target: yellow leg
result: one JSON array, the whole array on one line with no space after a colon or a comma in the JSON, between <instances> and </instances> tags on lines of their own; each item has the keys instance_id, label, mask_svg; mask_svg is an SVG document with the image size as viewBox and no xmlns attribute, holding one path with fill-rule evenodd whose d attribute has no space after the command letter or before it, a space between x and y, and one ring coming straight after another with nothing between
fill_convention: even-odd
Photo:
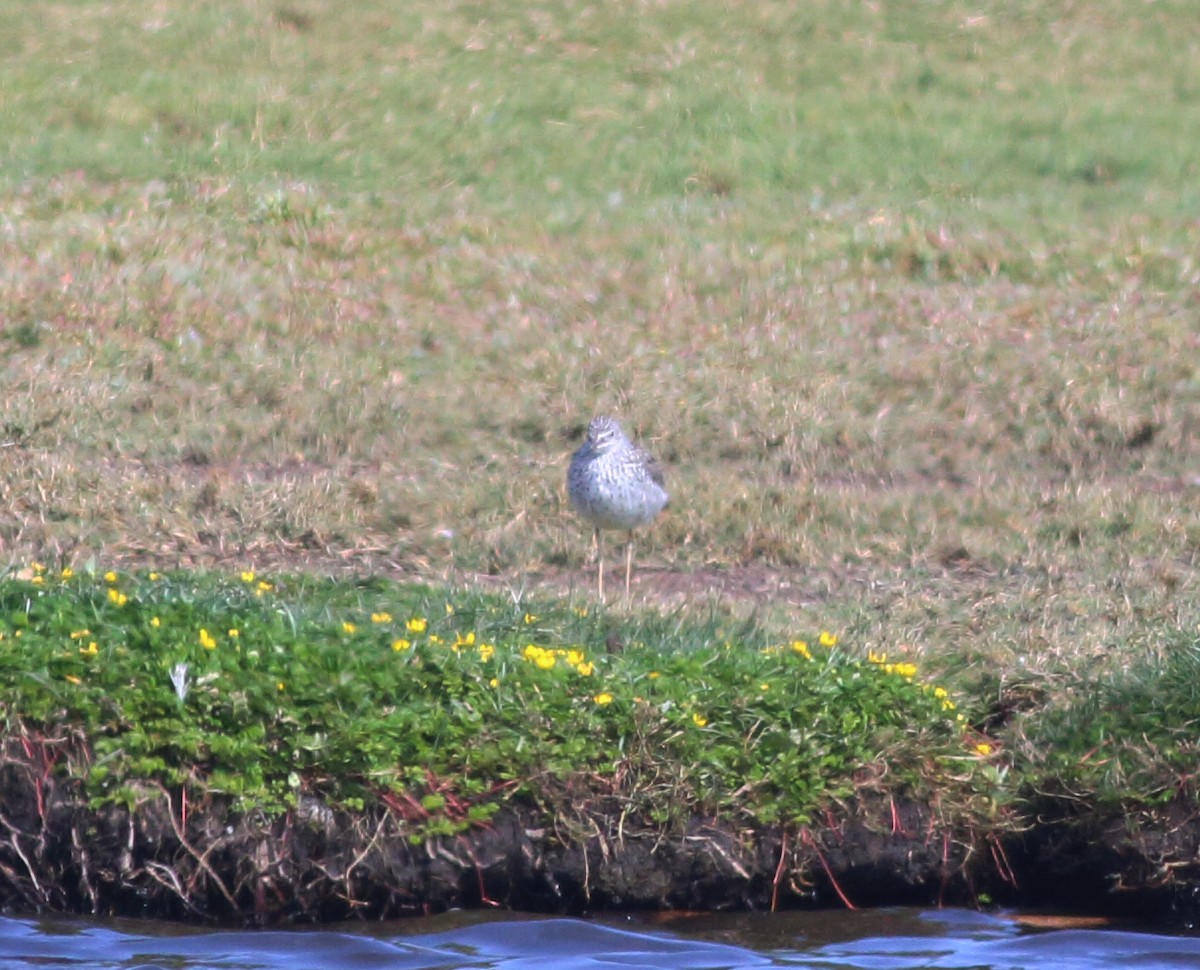
<instances>
[{"instance_id":1,"label":"yellow leg","mask_svg":"<svg viewBox=\"0 0 1200 970\"><path fill-rule=\"evenodd\" d=\"M633 534L631 530L628 538L626 550L626 567L625 586L626 600L630 600L631 574L633 543Z\"/></svg>"},{"instance_id":2,"label":"yellow leg","mask_svg":"<svg viewBox=\"0 0 1200 970\"><path fill-rule=\"evenodd\" d=\"M598 597L601 603L605 602L604 589L604 574L603 555L601 533L599 529L594 529L594 541L596 549L596 553L598 576Z\"/></svg>"}]
</instances>

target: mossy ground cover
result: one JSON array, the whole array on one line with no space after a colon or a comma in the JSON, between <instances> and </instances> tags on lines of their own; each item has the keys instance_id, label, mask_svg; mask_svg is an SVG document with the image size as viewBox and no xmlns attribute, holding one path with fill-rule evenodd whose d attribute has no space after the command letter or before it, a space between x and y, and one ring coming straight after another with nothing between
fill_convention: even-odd
<instances>
[{"instance_id":1,"label":"mossy ground cover","mask_svg":"<svg viewBox=\"0 0 1200 970\"><path fill-rule=\"evenodd\" d=\"M618 801L633 817L670 829L705 814L764 825L804 825L840 799L854 799L861 788L962 802L984 794L996 777L988 768L989 745L976 735L944 687L920 680L915 666L844 649L829 632L776 643L751 625L648 618L616 624L602 612L553 601L527 604L493 596L374 581L332 583L306 579L144 574L67 575L37 567L26 580L8 578L1 585L0 691L7 735L33 739L87 737L83 749L62 745L59 771L80 781L93 804L119 803L131 808L167 789L197 805L221 796L240 811L288 812L307 794L341 810L387 805L410 823L414 842L484 824L501 805L520 799L543 806L548 824L561 820L566 793Z\"/></svg>"}]
</instances>

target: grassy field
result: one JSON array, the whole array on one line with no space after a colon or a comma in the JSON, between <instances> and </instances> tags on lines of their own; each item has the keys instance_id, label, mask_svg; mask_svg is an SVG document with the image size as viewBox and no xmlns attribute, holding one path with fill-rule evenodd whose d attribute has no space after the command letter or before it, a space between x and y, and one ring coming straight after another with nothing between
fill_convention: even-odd
<instances>
[{"instance_id":1,"label":"grassy field","mask_svg":"<svg viewBox=\"0 0 1200 970\"><path fill-rule=\"evenodd\" d=\"M673 505L640 543L634 599L649 605L749 612L780 633L832 629L847 648L914 660L1007 713L1010 745L1026 744L1021 712L1066 703L1132 671L1159 671L1194 646L1197 628L1200 209L1200 42L1191 3L620 4L538 3L251 3L12 4L0 9L0 380L0 551L12 564L381 573L546 595L591 589L586 530L565 508L564 467L592 412L616 412L664 461Z\"/></svg>"}]
</instances>

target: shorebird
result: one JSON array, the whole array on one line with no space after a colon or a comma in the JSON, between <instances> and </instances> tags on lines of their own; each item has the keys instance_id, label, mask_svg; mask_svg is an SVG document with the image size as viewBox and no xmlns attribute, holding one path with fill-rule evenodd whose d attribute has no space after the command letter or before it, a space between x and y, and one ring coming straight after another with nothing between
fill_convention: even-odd
<instances>
[{"instance_id":1,"label":"shorebird","mask_svg":"<svg viewBox=\"0 0 1200 970\"><path fill-rule=\"evenodd\" d=\"M628 532L625 585L627 600L630 594L633 542L633 530L652 521L668 502L662 471L657 461L647 452L633 444L613 418L597 415L589 423L586 440L573 456L567 474L568 493L571 504L578 513L593 526L598 572L598 596L604 602L604 579L601 529L620 529Z\"/></svg>"}]
</instances>

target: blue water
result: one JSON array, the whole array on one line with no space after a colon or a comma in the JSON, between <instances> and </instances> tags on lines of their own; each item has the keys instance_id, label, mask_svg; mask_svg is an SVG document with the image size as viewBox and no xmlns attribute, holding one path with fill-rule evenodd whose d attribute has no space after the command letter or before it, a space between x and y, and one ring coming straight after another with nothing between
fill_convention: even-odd
<instances>
[{"instance_id":1,"label":"blue water","mask_svg":"<svg viewBox=\"0 0 1200 970\"><path fill-rule=\"evenodd\" d=\"M494 968L498 970L729 970L736 968L803 967L828 969L913 970L917 968L958 968L974 970L1161 970L1200 967L1200 940L1147 933L1076 929L1030 932L1011 919L960 911L883 910L864 913L812 913L696 916L674 919L666 926L651 926L634 919L607 918L597 921L457 913L434 919L332 930L246 931L200 930L153 923L56 918L37 920L0 918L0 970L92 970L361 970L374 967L392 970Z\"/></svg>"}]
</instances>

